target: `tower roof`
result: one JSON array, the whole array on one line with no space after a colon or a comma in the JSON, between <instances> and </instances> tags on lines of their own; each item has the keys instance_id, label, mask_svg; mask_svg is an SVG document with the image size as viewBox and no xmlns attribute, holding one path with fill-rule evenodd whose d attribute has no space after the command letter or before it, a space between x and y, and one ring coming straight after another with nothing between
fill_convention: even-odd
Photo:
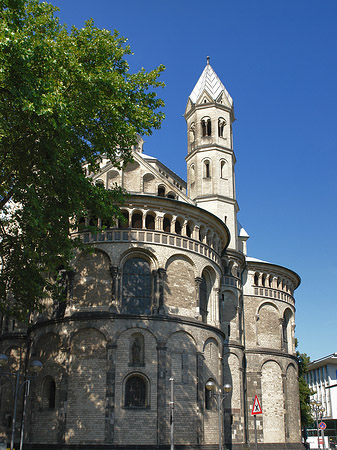
<instances>
[{"instance_id":1,"label":"tower roof","mask_svg":"<svg viewBox=\"0 0 337 450\"><path fill-rule=\"evenodd\" d=\"M233 101L231 97L223 84L211 66L209 62L209 57L207 57L207 64L194 88L189 97L191 101L194 105L205 90L211 97L216 102L223 91L231 107L233 105Z\"/></svg>"}]
</instances>

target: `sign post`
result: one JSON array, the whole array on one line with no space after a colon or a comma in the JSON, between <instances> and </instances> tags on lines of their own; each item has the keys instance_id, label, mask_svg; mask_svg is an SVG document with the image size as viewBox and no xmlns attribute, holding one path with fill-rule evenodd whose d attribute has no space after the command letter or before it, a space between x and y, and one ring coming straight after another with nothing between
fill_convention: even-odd
<instances>
[{"instance_id":1,"label":"sign post","mask_svg":"<svg viewBox=\"0 0 337 450\"><path fill-rule=\"evenodd\" d=\"M323 448L323 450L325 450L325 446L324 431L326 428L326 423L322 421L321 421L318 426L321 431L321 435L322 435L320 444L322 444Z\"/></svg>"},{"instance_id":2,"label":"sign post","mask_svg":"<svg viewBox=\"0 0 337 450\"><path fill-rule=\"evenodd\" d=\"M258 450L257 433L256 415L261 414L262 414L262 409L259 401L257 395L255 395L255 397L251 414L254 415L254 422L255 440L255 450Z\"/></svg>"}]
</instances>

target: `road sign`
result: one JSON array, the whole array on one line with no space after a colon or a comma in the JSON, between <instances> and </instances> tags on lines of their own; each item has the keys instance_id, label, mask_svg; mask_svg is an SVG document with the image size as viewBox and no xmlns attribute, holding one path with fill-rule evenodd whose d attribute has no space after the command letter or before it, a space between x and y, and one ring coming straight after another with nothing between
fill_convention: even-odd
<instances>
[{"instance_id":1,"label":"road sign","mask_svg":"<svg viewBox=\"0 0 337 450\"><path fill-rule=\"evenodd\" d=\"M259 401L257 395L255 395L255 397L251 414L253 415L262 414L262 409Z\"/></svg>"},{"instance_id":2,"label":"road sign","mask_svg":"<svg viewBox=\"0 0 337 450\"><path fill-rule=\"evenodd\" d=\"M326 423L324 422L320 422L318 426L319 426L320 429L325 430L326 428Z\"/></svg>"}]
</instances>

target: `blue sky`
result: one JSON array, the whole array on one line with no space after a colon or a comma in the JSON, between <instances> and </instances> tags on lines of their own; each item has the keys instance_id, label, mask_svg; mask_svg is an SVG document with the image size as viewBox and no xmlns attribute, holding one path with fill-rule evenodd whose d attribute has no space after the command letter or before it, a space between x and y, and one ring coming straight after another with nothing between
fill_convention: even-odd
<instances>
[{"instance_id":1,"label":"blue sky","mask_svg":"<svg viewBox=\"0 0 337 450\"><path fill-rule=\"evenodd\" d=\"M128 60L133 72L143 67L148 71L163 63L167 67L162 77L167 86L159 93L166 103L165 111L166 119L161 130L146 138L145 153L155 156L186 180L186 128L183 116L188 98L206 63L206 55L210 56L211 64L234 100L236 120L234 126L234 147L237 160L236 169L237 197L240 209L238 218L249 234L248 249L249 255L291 268L301 275L302 283L296 294L296 335L300 343L299 350L308 353L312 360L337 351L336 328L337 317L336 296L333 286L337 280L336 239L337 210L336 206L337 130L336 122L337 96L337 0L287 0L216 0L212 2L181 0L130 0L122 2L115 0L52 0L53 4L59 7L61 21L79 27L91 16L98 27L117 30L126 37L134 53Z\"/></svg>"}]
</instances>

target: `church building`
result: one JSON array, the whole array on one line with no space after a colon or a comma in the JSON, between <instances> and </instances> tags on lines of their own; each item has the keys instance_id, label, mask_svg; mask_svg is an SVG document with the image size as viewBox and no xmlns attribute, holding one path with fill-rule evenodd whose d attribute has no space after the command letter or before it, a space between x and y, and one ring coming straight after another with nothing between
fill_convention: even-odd
<instances>
[{"instance_id":1,"label":"church building","mask_svg":"<svg viewBox=\"0 0 337 450\"><path fill-rule=\"evenodd\" d=\"M6 319L1 322L0 353L7 355L9 371L24 370L31 360L39 360L44 365L31 385L25 411L24 450L166 450L170 447L172 426L175 449L208 450L219 449L219 439L225 449L255 450L253 405L256 394L263 413L256 416L257 439L260 450L302 450L298 382L298 370L294 338L295 290L300 284L299 276L288 268L247 255L247 233L237 220L238 207L235 185L235 155L233 145L233 125L235 118L232 98L208 61L187 102L185 117L187 128L187 183L155 157L144 154L141 136L133 150L133 162L119 170L104 158L99 172L92 177L108 189L117 183L129 192L121 208L124 219L114 224L104 223L97 217L99 233L91 233L84 218L76 235L95 250L77 254L73 262L73 271L64 275L67 281L67 303L51 304L25 329ZM0 440L10 441L13 413L13 400L10 384L1 377ZM16 419L15 442L19 443L23 396L20 392Z\"/></svg>"}]
</instances>

